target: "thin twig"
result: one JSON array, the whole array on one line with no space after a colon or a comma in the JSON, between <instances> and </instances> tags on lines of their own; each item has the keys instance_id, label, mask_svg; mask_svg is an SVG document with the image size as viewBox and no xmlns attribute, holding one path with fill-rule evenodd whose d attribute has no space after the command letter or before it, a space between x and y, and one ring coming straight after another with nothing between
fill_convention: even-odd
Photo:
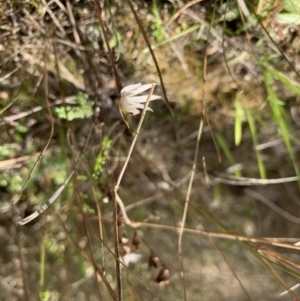
<instances>
[{"instance_id":1,"label":"thin twig","mask_svg":"<svg viewBox=\"0 0 300 301\"><path fill-rule=\"evenodd\" d=\"M185 275L183 263L182 244L183 230L185 226L186 218L189 205L189 202L193 184L196 170L198 155L200 142L203 129L203 122L202 118L201 118L199 126L197 139L195 152L193 164L187 193L185 203L184 210L180 227L178 242L178 251L181 263L182 273L182 277L184 284L184 300L187 300L187 296L185 279Z\"/></svg>"},{"instance_id":2,"label":"thin twig","mask_svg":"<svg viewBox=\"0 0 300 301\"><path fill-rule=\"evenodd\" d=\"M188 228L184 228L183 230L185 233L202 235L208 237L214 237L222 239L239 241L244 242L255 243L260 245L263 244L289 249L296 250L300 251L300 238L272 237L249 237L241 235L236 234L207 231L200 230ZM145 222L138 222L123 218L124 223L134 228L138 228L142 227L149 228L164 230L169 230L178 232L181 228L178 226L174 226L162 224L157 224ZM103 221L112 222L112 217L103 217ZM120 209L123 215L123 212L121 208Z\"/></svg>"},{"instance_id":3,"label":"thin twig","mask_svg":"<svg viewBox=\"0 0 300 301\"><path fill-rule=\"evenodd\" d=\"M58 189L52 196L49 200L36 211L29 216L25 218L18 222L20 225L24 225L30 222L40 215L43 212L57 199L66 187L68 183L71 179L76 171L78 166L81 161L82 157L85 152L87 146L94 128L95 124L93 124L87 137L86 142L82 151L77 161L78 162L74 162L74 168L71 172L69 176L66 180ZM74 155L75 155L75 153L70 144L70 148Z\"/></svg>"},{"instance_id":4,"label":"thin twig","mask_svg":"<svg viewBox=\"0 0 300 301\"><path fill-rule=\"evenodd\" d=\"M191 6L199 2L201 2L204 0L195 0L191 1L187 3L183 6L175 13L174 14L169 20L166 24L165 27L167 27L177 18L187 9Z\"/></svg>"},{"instance_id":5,"label":"thin twig","mask_svg":"<svg viewBox=\"0 0 300 301\"><path fill-rule=\"evenodd\" d=\"M96 199L96 206L98 219L99 231L99 235L101 242L101 249L102 257L101 255L102 263L102 270L105 271L104 262L105 262L104 257L104 253L103 236L103 232L102 219L102 215L101 210L99 204L99 203ZM93 187L93 192L96 197L96 194Z\"/></svg>"},{"instance_id":6,"label":"thin twig","mask_svg":"<svg viewBox=\"0 0 300 301\"><path fill-rule=\"evenodd\" d=\"M91 259L85 251L80 247L78 243L71 235L66 226L64 222L61 218L59 213L55 207L54 210L54 211L58 219L58 220L67 236L71 241L76 248L80 251L81 255L89 262L92 264L93 264ZM105 276L105 274L102 269L101 269L96 265L95 267L99 276L100 276L102 280L110 294L114 301L118 301L117 297L111 286L109 282Z\"/></svg>"},{"instance_id":7,"label":"thin twig","mask_svg":"<svg viewBox=\"0 0 300 301\"><path fill-rule=\"evenodd\" d=\"M48 76L47 61L46 57L47 53L47 50L44 55L45 59L44 67L45 67L44 73L45 91L45 99L47 111L50 117L50 133L47 141L45 146L39 156L30 172L27 177L23 186L22 187L17 199L14 201L13 205L16 205L19 200L31 177L42 157L50 144L54 131L54 118L53 118L50 106L48 96L49 98L48 83Z\"/></svg>"},{"instance_id":8,"label":"thin twig","mask_svg":"<svg viewBox=\"0 0 300 301\"><path fill-rule=\"evenodd\" d=\"M273 179L261 179L255 178L237 177L232 175L224 174L220 174L220 176L209 175L213 183L222 183L230 185L246 186L261 185L273 185L291 182L295 182L299 180L299 176L294 176L290 177Z\"/></svg>"},{"instance_id":9,"label":"thin twig","mask_svg":"<svg viewBox=\"0 0 300 301\"><path fill-rule=\"evenodd\" d=\"M80 194L78 190L76 185L74 185L76 193L75 197L76 197L82 216L83 220L84 228L88 243L88 247L89 249L91 262L94 270L95 279L99 297L99 300L101 301L104 299L103 298L99 281L98 280L97 271L97 267L96 262L94 257L93 252L91 241L90 232L89 234L88 228L87 219L83 210L83 206L80 198Z\"/></svg>"},{"instance_id":10,"label":"thin twig","mask_svg":"<svg viewBox=\"0 0 300 301\"><path fill-rule=\"evenodd\" d=\"M72 9L71 4L69 0L66 1L66 5L68 12L70 21L72 25L73 34L76 45L80 46L81 44L80 36L79 35L76 27L76 23Z\"/></svg>"},{"instance_id":11,"label":"thin twig","mask_svg":"<svg viewBox=\"0 0 300 301\"><path fill-rule=\"evenodd\" d=\"M172 116L175 117L175 115L171 106L169 99L168 99L165 87L159 65L156 58L151 45L145 31L137 14L131 2L131 0L126 0L132 12L137 23L141 33L148 48L158 74L162 90L165 102Z\"/></svg>"},{"instance_id":12,"label":"thin twig","mask_svg":"<svg viewBox=\"0 0 300 301\"><path fill-rule=\"evenodd\" d=\"M0 170L15 168L16 164L18 167L18 163L20 163L31 160L40 155L40 152L37 152L32 154L19 157L6 160L0 161ZM44 155L48 155L55 151L55 149L53 148L51 149L47 149L44 153Z\"/></svg>"},{"instance_id":13,"label":"thin twig","mask_svg":"<svg viewBox=\"0 0 300 301\"><path fill-rule=\"evenodd\" d=\"M67 34L66 33L62 25L58 19L56 18L55 14L54 14L49 6L50 5L46 5L46 10L47 12L51 18L53 22L60 31L65 38Z\"/></svg>"},{"instance_id":14,"label":"thin twig","mask_svg":"<svg viewBox=\"0 0 300 301\"><path fill-rule=\"evenodd\" d=\"M14 73L18 70L20 69L18 68L16 68L11 71L0 77L0 81L2 81L8 78Z\"/></svg>"},{"instance_id":15,"label":"thin twig","mask_svg":"<svg viewBox=\"0 0 300 301\"><path fill-rule=\"evenodd\" d=\"M0 122L0 126L17 120L23 118L40 111L44 109L44 107L42 106L37 106L25 111L12 115L3 117L3 118ZM76 96L70 96L66 98L65 101L61 100L57 100L50 104L49 103L50 107L58 105L63 103L74 104L75 104L75 100Z\"/></svg>"},{"instance_id":16,"label":"thin twig","mask_svg":"<svg viewBox=\"0 0 300 301\"><path fill-rule=\"evenodd\" d=\"M283 286L293 299L295 301L299 301L299 300L296 296L288 287L288 286L282 278L277 272L267 259L262 260L269 269L273 275L276 280ZM261 256L263 256L262 254Z\"/></svg>"},{"instance_id":17,"label":"thin twig","mask_svg":"<svg viewBox=\"0 0 300 301\"><path fill-rule=\"evenodd\" d=\"M252 300L250 296L240 279L236 273L234 269L228 260L220 249L216 243L211 236L210 238L209 236L210 240L222 258L232 273L234 277L238 282L245 294L250 301Z\"/></svg>"},{"instance_id":18,"label":"thin twig","mask_svg":"<svg viewBox=\"0 0 300 301\"><path fill-rule=\"evenodd\" d=\"M243 191L245 191L245 193L253 197L261 202L286 219L294 223L299 224L300 224L300 218L289 213L278 206L273 202L261 194L251 189L247 188Z\"/></svg>"},{"instance_id":19,"label":"thin twig","mask_svg":"<svg viewBox=\"0 0 300 301\"><path fill-rule=\"evenodd\" d=\"M116 202L116 198L114 194L113 196L113 201L114 207L113 211L114 231L115 256L116 270L117 286L118 294L118 301L122 301L123 300L122 281L121 266L120 261L119 242L119 235L118 226L119 228L118 221L118 203Z\"/></svg>"},{"instance_id":20,"label":"thin twig","mask_svg":"<svg viewBox=\"0 0 300 301\"><path fill-rule=\"evenodd\" d=\"M65 181L53 195L51 198L36 211L30 215L23 219L18 222L18 224L22 226L25 225L35 219L42 213L47 209L49 208L51 204L53 204L55 200L59 197L66 187L69 181L70 181L74 174L75 170L73 170L70 174L66 181Z\"/></svg>"},{"instance_id":21,"label":"thin twig","mask_svg":"<svg viewBox=\"0 0 300 301\"><path fill-rule=\"evenodd\" d=\"M108 52L109 57L110 59L112 70L114 74L115 79L117 88L119 92L120 93L122 89L122 85L118 74L112 51L110 47L109 41L105 31L105 27L103 22L101 14L102 14L102 10L99 0L94 0L95 5L97 13L100 26L103 33L104 38Z\"/></svg>"}]
</instances>

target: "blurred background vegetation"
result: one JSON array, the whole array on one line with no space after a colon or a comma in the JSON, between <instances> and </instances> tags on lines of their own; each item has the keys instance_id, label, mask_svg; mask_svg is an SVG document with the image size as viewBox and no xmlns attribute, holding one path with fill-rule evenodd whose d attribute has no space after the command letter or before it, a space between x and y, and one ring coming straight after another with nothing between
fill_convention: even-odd
<instances>
[{"instance_id":1,"label":"blurred background vegetation","mask_svg":"<svg viewBox=\"0 0 300 301\"><path fill-rule=\"evenodd\" d=\"M233 300L300 300L299 278L300 258L299 253L300 195L299 191L300 129L300 5L298 0L202 0L111 1L33 0L25 1L1 0L0 5L0 117L1 134L0 153L0 300ZM147 113L119 190L130 223L120 208L116 208L112 190L123 166L140 117L125 117L131 128L126 127L119 113L120 88L116 79L124 86L137 83L157 83L155 93L164 99L151 102L152 113ZM22 220L40 209L46 203L54 203L29 223L22 225ZM116 261L116 247L125 266ZM166 95L174 113L173 117L168 107Z\"/></svg>"}]
</instances>

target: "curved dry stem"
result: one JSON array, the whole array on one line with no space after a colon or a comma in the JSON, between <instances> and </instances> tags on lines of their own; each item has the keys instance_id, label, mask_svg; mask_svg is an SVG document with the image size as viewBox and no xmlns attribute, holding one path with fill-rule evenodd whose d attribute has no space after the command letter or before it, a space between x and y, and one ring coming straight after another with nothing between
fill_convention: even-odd
<instances>
[{"instance_id":1,"label":"curved dry stem","mask_svg":"<svg viewBox=\"0 0 300 301\"><path fill-rule=\"evenodd\" d=\"M201 230L188 228L184 228L183 230L185 233L202 235L208 237L215 237L221 239L232 240L257 244L262 245L260 244L271 245L277 247L300 251L300 238L273 237L251 237L235 234ZM152 223L131 221L129 218L125 219L124 217L124 223L133 228L141 228L139 227L158 229L163 230L161 229L168 230L178 232L181 227L179 226L173 226L162 224L158 224ZM112 217L103 217L103 221L112 222Z\"/></svg>"},{"instance_id":2,"label":"curved dry stem","mask_svg":"<svg viewBox=\"0 0 300 301\"><path fill-rule=\"evenodd\" d=\"M300 224L300 218L291 214L278 206L270 200L261 194L251 189L248 188L244 190L246 194L247 194L258 200L286 219L294 223L299 224Z\"/></svg>"},{"instance_id":3,"label":"curved dry stem","mask_svg":"<svg viewBox=\"0 0 300 301\"><path fill-rule=\"evenodd\" d=\"M36 211L29 216L25 218L18 222L19 225L24 225L30 222L36 218L47 209L48 209L50 205L54 203L54 202L60 195L64 190L76 171L79 164L90 139L94 126L94 123L90 131L88 136L84 147L77 161L78 162L74 162L74 168L71 172L69 176L65 181L52 196L49 200ZM70 140L68 140L70 148L74 155L75 155L75 153L69 141Z\"/></svg>"}]
</instances>

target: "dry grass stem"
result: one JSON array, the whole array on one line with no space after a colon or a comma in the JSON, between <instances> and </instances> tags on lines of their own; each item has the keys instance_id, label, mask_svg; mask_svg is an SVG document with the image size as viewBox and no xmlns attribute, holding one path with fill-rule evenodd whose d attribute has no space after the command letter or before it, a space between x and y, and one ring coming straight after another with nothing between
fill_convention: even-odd
<instances>
[{"instance_id":1,"label":"dry grass stem","mask_svg":"<svg viewBox=\"0 0 300 301\"><path fill-rule=\"evenodd\" d=\"M186 219L189 205L190 195L191 197L192 188L195 176L197 164L198 155L200 142L203 129L203 122L202 117L200 120L197 138L195 151L193 164L190 179L186 197L185 202L184 210L182 218L179 232L178 243L178 251L181 263L181 269L182 277L184 284L184 300L187 300L187 295L185 279L185 274L183 262L182 245L182 241Z\"/></svg>"},{"instance_id":2,"label":"dry grass stem","mask_svg":"<svg viewBox=\"0 0 300 301\"><path fill-rule=\"evenodd\" d=\"M204 1L202 0L193 0L191 1L190 1L181 7L170 19L166 24L165 26L167 27L171 25L171 23L175 21L175 19L176 19L186 10L190 7L197 3Z\"/></svg>"}]
</instances>

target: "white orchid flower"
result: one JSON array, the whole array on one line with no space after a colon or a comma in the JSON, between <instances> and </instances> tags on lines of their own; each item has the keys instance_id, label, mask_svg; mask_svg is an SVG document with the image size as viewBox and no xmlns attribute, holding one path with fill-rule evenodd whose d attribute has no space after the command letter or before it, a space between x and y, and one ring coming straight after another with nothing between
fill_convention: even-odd
<instances>
[{"instance_id":1,"label":"white orchid flower","mask_svg":"<svg viewBox=\"0 0 300 301\"><path fill-rule=\"evenodd\" d=\"M120 109L124 115L136 115L140 113L140 110L143 110L145 106L144 104L147 100L148 99L148 95L137 95L145 91L150 89L152 86L152 84L143 84L139 83L137 84L129 85L123 88L121 91ZM151 94L150 101L158 99L162 98L161 97L156 95L152 95ZM151 108L147 107L147 111L153 111Z\"/></svg>"}]
</instances>

